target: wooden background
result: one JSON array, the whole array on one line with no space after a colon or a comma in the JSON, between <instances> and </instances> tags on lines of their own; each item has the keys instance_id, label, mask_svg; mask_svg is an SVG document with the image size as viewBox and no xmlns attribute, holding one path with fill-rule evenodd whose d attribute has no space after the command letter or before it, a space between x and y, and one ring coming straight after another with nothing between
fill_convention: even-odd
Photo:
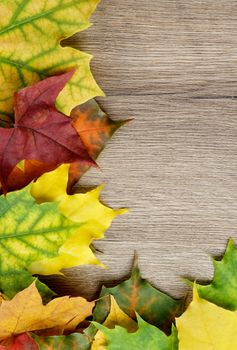
<instances>
[{"instance_id":1,"label":"wooden background","mask_svg":"<svg viewBox=\"0 0 237 350\"><path fill-rule=\"evenodd\" d=\"M110 269L106 271L96 267L82 267L67 272L67 279L56 278L57 292L62 287L72 294L79 292L87 297L95 295L101 282L106 283L126 277L130 270L134 252L138 250L142 275L156 286L176 297L183 295L188 289L179 277L188 276L204 280L213 276L210 255L222 254L229 236L237 239L237 119L236 115L237 97L237 0L206 1L198 0L104 0L93 17L94 26L67 42L94 55L92 69L97 80L108 96L99 100L104 109L115 119L134 117L135 121L118 132L99 160L103 173L94 170L84 177L83 183L87 185L107 183L102 199L108 204L115 207L127 206L133 209L130 214L117 219L107 234L107 239L96 243L96 247L105 253L99 257Z\"/></svg>"}]
</instances>

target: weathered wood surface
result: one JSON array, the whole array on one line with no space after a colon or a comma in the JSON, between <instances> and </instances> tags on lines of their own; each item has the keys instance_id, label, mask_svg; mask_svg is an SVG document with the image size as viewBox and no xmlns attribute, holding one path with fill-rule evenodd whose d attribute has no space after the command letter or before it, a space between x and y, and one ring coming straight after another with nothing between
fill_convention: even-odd
<instances>
[{"instance_id":1,"label":"weathered wood surface","mask_svg":"<svg viewBox=\"0 0 237 350\"><path fill-rule=\"evenodd\" d=\"M132 208L132 213L117 220L107 234L107 239L95 245L105 253L100 258L109 268L108 272L97 268L78 268L67 273L69 280L63 282L66 290L73 293L77 290L87 296L96 292L100 283L124 278L130 269L134 250L138 250L142 274L156 286L178 297L188 290L179 276L191 276L203 279L211 278L212 272L210 255L223 253L228 237L237 238L237 40L237 0L212 1L192 0L104 0L93 17L94 26L67 42L94 55L92 66L95 77L107 94L107 98L100 101L105 110L114 118L134 117L135 121L118 133L100 158L101 174L94 170L83 179L84 183L88 185L107 183L103 198L109 204L116 207L127 206Z\"/></svg>"}]
</instances>

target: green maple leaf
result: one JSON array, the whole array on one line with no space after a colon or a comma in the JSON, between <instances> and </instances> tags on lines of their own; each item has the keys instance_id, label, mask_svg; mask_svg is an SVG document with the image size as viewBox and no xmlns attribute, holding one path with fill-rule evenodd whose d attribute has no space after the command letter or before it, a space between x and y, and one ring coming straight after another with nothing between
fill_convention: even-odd
<instances>
[{"instance_id":1,"label":"green maple leaf","mask_svg":"<svg viewBox=\"0 0 237 350\"><path fill-rule=\"evenodd\" d=\"M76 68L76 73L59 96L57 100L57 106L65 114L69 115L73 107L103 93L97 85L90 71L89 63L90 65L91 56L72 48L60 46L61 40L69 37L76 33L90 27L89 19L100 0L52 0L48 1L44 0L2 0L0 4L0 12L1 16L0 25L0 118L7 119L13 114L13 94L21 88L34 83L47 77L68 71L72 68Z\"/></svg>"},{"instance_id":2,"label":"green maple leaf","mask_svg":"<svg viewBox=\"0 0 237 350\"><path fill-rule=\"evenodd\" d=\"M106 348L109 350L142 350L146 349L153 350L178 350L178 343L177 332L175 328L173 327L171 336L166 336L163 332L154 326L147 323L137 314L138 328L137 332L130 333L124 328L116 325L114 329L107 328L102 325L95 323L94 324L99 330L103 332L106 338L108 344Z\"/></svg>"},{"instance_id":3,"label":"green maple leaf","mask_svg":"<svg viewBox=\"0 0 237 350\"><path fill-rule=\"evenodd\" d=\"M234 311L237 310L237 250L234 241L230 240L227 247L226 251L221 261L213 260L214 270L214 275L213 280L210 284L206 285L201 285L197 284L198 294L199 292L200 297L226 309Z\"/></svg>"},{"instance_id":4,"label":"green maple leaf","mask_svg":"<svg viewBox=\"0 0 237 350\"><path fill-rule=\"evenodd\" d=\"M146 321L164 330L169 332L172 323L175 317L181 314L183 309L183 300L175 300L151 286L146 280L142 279L138 266L137 259L135 259L135 262L130 279L123 282L115 287L111 288L103 287L100 296L102 299L98 301L93 316L95 321L101 323L106 319L110 308L110 298L102 298L107 295L112 295L115 299L122 310L133 319L135 319L135 311Z\"/></svg>"},{"instance_id":5,"label":"green maple leaf","mask_svg":"<svg viewBox=\"0 0 237 350\"><path fill-rule=\"evenodd\" d=\"M81 225L81 223L73 222L60 213L57 203L45 203L38 205L30 194L30 185L24 189L11 193L7 197L1 196L0 199L0 289L6 296L11 298L18 292L30 285L34 279L28 271L29 266L34 262L43 259L52 258L58 255L58 251L60 247ZM38 282L38 286L41 292L45 296L49 296L53 293L42 283Z\"/></svg>"}]
</instances>

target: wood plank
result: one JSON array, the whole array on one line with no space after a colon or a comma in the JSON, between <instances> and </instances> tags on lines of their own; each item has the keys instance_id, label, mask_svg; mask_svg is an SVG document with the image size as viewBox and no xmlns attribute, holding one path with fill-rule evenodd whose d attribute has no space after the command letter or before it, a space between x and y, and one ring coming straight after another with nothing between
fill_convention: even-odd
<instances>
[{"instance_id":1,"label":"wood plank","mask_svg":"<svg viewBox=\"0 0 237 350\"><path fill-rule=\"evenodd\" d=\"M221 254L229 237L237 238L237 121L236 117L237 97L237 10L236 1L228 0L217 2L210 0L157 0L146 2L138 0L104 0L93 18L94 26L66 42L95 55L92 66L96 78L107 94L107 99L100 99L103 107L115 118L135 117L135 121L118 133L98 161L103 173L92 171L82 180L85 185L107 184L102 198L109 204L117 207L128 206L133 209L131 214L117 220L107 234L107 239L95 245L105 252L101 259L111 269L106 271L93 267L81 267L68 272L66 280L58 279L54 282L56 286L63 285L65 290L72 293L79 291L84 295L93 295L101 282L117 280L128 274L130 268L134 250L138 251L143 275L155 285L177 297L188 291L179 276L191 276L203 279L210 278L212 273L210 254Z\"/></svg>"}]
</instances>

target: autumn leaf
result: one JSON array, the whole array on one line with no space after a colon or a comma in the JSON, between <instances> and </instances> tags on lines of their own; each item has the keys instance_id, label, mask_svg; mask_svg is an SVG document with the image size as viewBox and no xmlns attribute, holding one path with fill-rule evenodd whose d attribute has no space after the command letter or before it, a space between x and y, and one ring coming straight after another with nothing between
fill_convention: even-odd
<instances>
[{"instance_id":1,"label":"autumn leaf","mask_svg":"<svg viewBox=\"0 0 237 350\"><path fill-rule=\"evenodd\" d=\"M5 345L0 345L0 350L39 350L39 346L38 345L27 333L23 333L23 334L18 335L11 338L1 343Z\"/></svg>"},{"instance_id":2,"label":"autumn leaf","mask_svg":"<svg viewBox=\"0 0 237 350\"><path fill-rule=\"evenodd\" d=\"M10 193L7 197L0 196L0 290L9 297L13 296L19 291L28 286L33 280L32 274L44 274L59 273L62 268L91 263L100 264L89 247L93 239L102 238L105 230L109 227L112 221L118 214L123 214L123 210L113 210L100 203L99 198L100 188L84 194L69 196L65 193L68 176L68 165L63 165L52 173L48 173L34 184L22 190ZM36 193L38 189L42 196L49 188L52 201L51 203L36 204L34 199L30 194L31 186ZM46 297L52 293L42 283L38 282L41 293Z\"/></svg>"},{"instance_id":3,"label":"autumn leaf","mask_svg":"<svg viewBox=\"0 0 237 350\"><path fill-rule=\"evenodd\" d=\"M73 71L71 72L44 80L30 87L23 89L15 95L15 122L12 128L0 128L0 178L4 193L7 193L7 181L11 172L18 163L25 159L36 160L56 166L63 163L69 163L78 162L90 164L94 164L83 144L78 134L71 124L71 120L56 110L54 105L56 97L65 85L72 75Z\"/></svg>"},{"instance_id":4,"label":"autumn leaf","mask_svg":"<svg viewBox=\"0 0 237 350\"><path fill-rule=\"evenodd\" d=\"M94 320L100 323L104 321L108 313L108 299L103 297L109 294L113 296L122 310L128 315L133 318L135 318L135 310L146 321L169 332L171 324L174 319L174 317L181 314L183 306L183 301L175 300L151 286L146 280L142 279L138 266L137 259L135 259L135 262L131 276L127 281L123 282L117 286L112 288L107 288L103 287L100 295L101 299L97 304L94 314Z\"/></svg>"},{"instance_id":5,"label":"autumn leaf","mask_svg":"<svg viewBox=\"0 0 237 350\"><path fill-rule=\"evenodd\" d=\"M78 106L72 111L71 116L73 120L73 126L77 131L88 152L92 159L96 160L100 153L105 148L106 144L115 132L123 125L129 121L114 121L107 116L101 109L97 103L93 100L92 100L82 105ZM76 164L72 164L70 168L68 187L69 193L73 187L84 173L89 169L88 165L78 163Z\"/></svg>"},{"instance_id":6,"label":"autumn leaf","mask_svg":"<svg viewBox=\"0 0 237 350\"><path fill-rule=\"evenodd\" d=\"M49 333L58 335L62 334L66 331L72 331L86 318L91 315L94 306L94 302L89 302L82 298L78 297L71 298L66 296L54 299L47 304L43 305L41 297L34 283L27 288L20 292L10 301L3 301L0 306L0 341L26 332L37 331L39 335L42 330L43 334L47 329L51 331Z\"/></svg>"},{"instance_id":7,"label":"autumn leaf","mask_svg":"<svg viewBox=\"0 0 237 350\"><path fill-rule=\"evenodd\" d=\"M100 108L98 104L93 100L91 100L86 103L77 107L72 111L71 116L73 120L73 125L79 135L91 158L95 160L104 148L111 137L118 128L126 123L128 121L114 121L107 116ZM8 178L8 190L11 191L20 189L28 185L32 180L36 179L46 172L53 171L56 167L55 165L43 163L35 160L25 160L23 164L21 162L20 166L16 166ZM77 183L79 179L89 168L87 165L80 163L75 163L70 165L68 184L67 189L68 193L73 193L73 186Z\"/></svg>"},{"instance_id":8,"label":"autumn leaf","mask_svg":"<svg viewBox=\"0 0 237 350\"><path fill-rule=\"evenodd\" d=\"M81 223L72 222L59 212L56 203L46 203L42 205L37 205L34 199L30 194L30 185L22 190L10 193L6 198L0 195L0 290L9 297L13 297L16 293L25 288L34 280L28 270L29 265L34 261L47 257L53 257L57 255L60 247L68 238L76 232L81 225ZM38 286L43 294L51 296L52 292L44 285L38 281Z\"/></svg>"},{"instance_id":9,"label":"autumn leaf","mask_svg":"<svg viewBox=\"0 0 237 350\"><path fill-rule=\"evenodd\" d=\"M199 297L196 287L194 287L193 300L182 316L176 320L177 330L178 328L179 350L208 350L212 349L219 350L232 350L237 348L237 313L232 311L226 310Z\"/></svg>"},{"instance_id":10,"label":"autumn leaf","mask_svg":"<svg viewBox=\"0 0 237 350\"><path fill-rule=\"evenodd\" d=\"M121 327L116 325L114 329L110 329L98 323L94 323L97 328L104 333L107 341L107 345L105 349L112 350L126 350L131 349L142 350L146 349L153 350L178 350L178 341L176 329L173 326L172 334L168 337L160 330L154 326L147 323L137 314L138 330L133 333L129 333L126 328Z\"/></svg>"},{"instance_id":11,"label":"autumn leaf","mask_svg":"<svg viewBox=\"0 0 237 350\"><path fill-rule=\"evenodd\" d=\"M223 258L221 261L213 260L214 270L214 277L212 283L207 285L201 285L197 284L197 289L200 297L222 307L233 311L237 310L237 250L234 241L230 240Z\"/></svg>"},{"instance_id":12,"label":"autumn leaf","mask_svg":"<svg viewBox=\"0 0 237 350\"><path fill-rule=\"evenodd\" d=\"M62 112L69 115L72 108L96 96L104 95L95 82L91 73L89 65L91 56L72 48L60 46L61 40L71 36L77 32L81 31L90 26L89 19L100 0L88 0L84 1L78 0L71 1L65 0L53 0L42 2L42 0L26 0L22 1L14 0L2 0L0 6L1 19L0 28L0 45L1 49L0 60L0 115L3 120L11 117L13 110L13 97L14 93L24 87L51 76L63 73L75 67L76 73L59 96L57 99L57 105Z\"/></svg>"},{"instance_id":13,"label":"autumn leaf","mask_svg":"<svg viewBox=\"0 0 237 350\"><path fill-rule=\"evenodd\" d=\"M59 350L57 349L64 350L90 350L91 340L84 335L85 334L76 333L72 333L72 334L65 336L58 336L40 337L33 334L32 335L33 338L39 347L40 350Z\"/></svg>"},{"instance_id":14,"label":"autumn leaf","mask_svg":"<svg viewBox=\"0 0 237 350\"><path fill-rule=\"evenodd\" d=\"M138 329L137 323L121 310L113 297L111 297L111 305L109 314L107 318L103 324L103 326L108 328L111 329L115 328L115 326L120 326L124 328L129 332L134 332ZM106 338L103 332L99 330L96 334L91 346L91 350L102 350L106 349L106 347L107 343Z\"/></svg>"},{"instance_id":15,"label":"autumn leaf","mask_svg":"<svg viewBox=\"0 0 237 350\"><path fill-rule=\"evenodd\" d=\"M100 192L102 188L101 186L91 191L84 194L67 195L66 191L68 176L69 165L62 165L52 172L43 174L36 182L32 184L31 194L36 199L38 203L53 202L58 203L58 207L62 214L70 220L78 224L82 223L81 227L60 247L58 256L53 258L46 258L41 261L33 262L29 268L32 274L40 274L44 275L53 274L57 274L64 268L68 268L83 264L96 264L103 266L95 256L90 247L91 244L94 239L103 239L105 231L109 228L114 218L119 215L126 213L127 209L114 210L103 205L99 200Z\"/></svg>"}]
</instances>

